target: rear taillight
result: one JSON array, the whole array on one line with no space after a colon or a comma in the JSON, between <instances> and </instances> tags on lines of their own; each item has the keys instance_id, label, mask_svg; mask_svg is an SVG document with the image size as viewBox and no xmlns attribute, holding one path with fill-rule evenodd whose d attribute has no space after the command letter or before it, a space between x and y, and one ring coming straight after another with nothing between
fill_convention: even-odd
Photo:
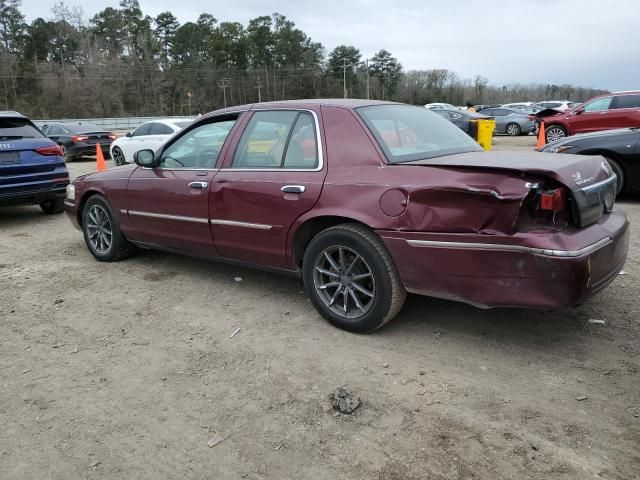
<instances>
[{"instance_id":1,"label":"rear taillight","mask_svg":"<svg viewBox=\"0 0 640 480\"><path fill-rule=\"evenodd\" d=\"M61 147L57 145L52 146L43 147L35 149L35 151L41 155L48 156L53 156L55 155L60 156L64 156L64 153Z\"/></svg>"},{"instance_id":2,"label":"rear taillight","mask_svg":"<svg viewBox=\"0 0 640 480\"><path fill-rule=\"evenodd\" d=\"M79 142L87 140L89 137L87 136L80 135L76 136L73 136L72 139L73 142Z\"/></svg>"},{"instance_id":3,"label":"rear taillight","mask_svg":"<svg viewBox=\"0 0 640 480\"><path fill-rule=\"evenodd\" d=\"M109 139L114 140L118 137L117 136L113 134L110 134L108 137Z\"/></svg>"},{"instance_id":4,"label":"rear taillight","mask_svg":"<svg viewBox=\"0 0 640 480\"><path fill-rule=\"evenodd\" d=\"M555 213L563 211L565 207L566 203L566 194L564 189L560 188L552 190L541 191L540 194L539 208L542 210L549 211Z\"/></svg>"}]
</instances>

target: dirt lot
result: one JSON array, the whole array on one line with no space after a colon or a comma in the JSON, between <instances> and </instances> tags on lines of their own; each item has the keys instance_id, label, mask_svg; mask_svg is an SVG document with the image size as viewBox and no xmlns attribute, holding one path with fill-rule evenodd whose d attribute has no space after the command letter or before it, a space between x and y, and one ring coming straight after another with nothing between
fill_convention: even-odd
<instances>
[{"instance_id":1,"label":"dirt lot","mask_svg":"<svg viewBox=\"0 0 640 480\"><path fill-rule=\"evenodd\" d=\"M484 311L463 304L411 296L397 319L381 331L366 337L345 333L327 325L312 308L297 280L163 253L145 252L117 265L94 262L80 236L64 216L43 216L37 207L0 209L0 479L368 479L391 480L430 479L640 479L640 239L633 233L626 271L609 288L579 308L550 312L505 309ZM364 402L354 416L334 416L327 397L340 385L348 385ZM621 199L635 228L640 222L640 197ZM497 148L531 148L534 138L499 138ZM73 176L93 169L92 161L70 164ZM218 435L225 440L211 448L206 444ZM590 319L605 320L604 325L588 323Z\"/></svg>"}]
</instances>

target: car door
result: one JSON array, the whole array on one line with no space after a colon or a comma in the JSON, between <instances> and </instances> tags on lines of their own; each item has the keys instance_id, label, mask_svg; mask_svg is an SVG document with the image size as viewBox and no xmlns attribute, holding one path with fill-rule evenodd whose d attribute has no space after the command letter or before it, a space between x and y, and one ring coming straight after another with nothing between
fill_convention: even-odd
<instances>
[{"instance_id":1,"label":"car door","mask_svg":"<svg viewBox=\"0 0 640 480\"><path fill-rule=\"evenodd\" d=\"M570 112L570 134L585 133L613 128L611 124L610 108L612 100L612 96L607 96L596 99L586 104L580 109Z\"/></svg>"},{"instance_id":2,"label":"car door","mask_svg":"<svg viewBox=\"0 0 640 480\"><path fill-rule=\"evenodd\" d=\"M489 115L495 118L496 124L496 131L500 133L505 133L505 129L508 122L508 116L509 111L505 109L496 108L490 110L490 113L486 113L486 115ZM481 113L485 114L484 111Z\"/></svg>"},{"instance_id":3,"label":"car door","mask_svg":"<svg viewBox=\"0 0 640 480\"><path fill-rule=\"evenodd\" d=\"M614 97L609 114L611 124L613 128L621 128L640 127L640 94L626 94Z\"/></svg>"},{"instance_id":4,"label":"car door","mask_svg":"<svg viewBox=\"0 0 640 480\"><path fill-rule=\"evenodd\" d=\"M126 220L123 224L123 231L131 240L148 243L201 255L217 256L209 226L209 192L212 181L218 171L217 164L227 136L237 120L236 116L211 119L206 123L200 123L189 129L157 153L158 165L154 168L138 167L130 177L127 189ZM223 139L219 134L221 128L227 132Z\"/></svg>"},{"instance_id":5,"label":"car door","mask_svg":"<svg viewBox=\"0 0 640 480\"><path fill-rule=\"evenodd\" d=\"M133 156L135 152L145 148L144 143L144 139L149 133L151 126L151 122L149 122L141 125L132 132L130 136L126 136L118 145L122 150L125 157L128 162L133 162Z\"/></svg>"},{"instance_id":6,"label":"car door","mask_svg":"<svg viewBox=\"0 0 640 480\"><path fill-rule=\"evenodd\" d=\"M222 257L260 265L287 268L285 247L289 230L295 220L314 206L320 196L326 171L323 160L322 135L320 128L320 112L308 110L282 109L261 109L252 112L233 152L229 152L223 167L213 181L210 199L211 225L216 247Z\"/></svg>"}]
</instances>

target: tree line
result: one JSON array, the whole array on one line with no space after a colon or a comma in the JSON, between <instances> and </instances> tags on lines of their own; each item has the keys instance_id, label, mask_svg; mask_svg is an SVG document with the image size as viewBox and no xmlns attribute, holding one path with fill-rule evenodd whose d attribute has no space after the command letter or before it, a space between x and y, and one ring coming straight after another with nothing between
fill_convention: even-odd
<instances>
[{"instance_id":1,"label":"tree line","mask_svg":"<svg viewBox=\"0 0 640 480\"><path fill-rule=\"evenodd\" d=\"M151 115L188 115L237 104L298 98L349 97L387 99L416 104L443 102L461 105L468 101L476 104L557 98L581 101L604 91L568 85L490 85L487 79L481 76L465 79L446 69L404 71L398 59L383 48L368 59L354 46L340 45L327 54L322 44L314 41L290 20L278 13L256 17L246 24L219 20L209 13L202 13L197 19L181 24L171 12L162 12L154 18L143 13L137 0L121 0L118 8L108 7L86 20L81 8L55 3L50 18L37 18L27 24L19 0L0 0L0 109L18 110L35 118L67 118Z\"/></svg>"}]
</instances>

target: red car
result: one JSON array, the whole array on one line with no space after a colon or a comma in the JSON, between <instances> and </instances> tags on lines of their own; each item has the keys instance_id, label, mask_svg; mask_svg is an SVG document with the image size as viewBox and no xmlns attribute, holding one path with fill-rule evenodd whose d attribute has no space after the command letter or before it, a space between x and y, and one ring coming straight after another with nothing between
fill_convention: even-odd
<instances>
[{"instance_id":1,"label":"red car","mask_svg":"<svg viewBox=\"0 0 640 480\"><path fill-rule=\"evenodd\" d=\"M611 129L623 128L640 127L640 91L629 91L602 95L594 98L568 111L544 118L546 141L550 143L571 135Z\"/></svg>"},{"instance_id":2,"label":"red car","mask_svg":"<svg viewBox=\"0 0 640 480\"><path fill-rule=\"evenodd\" d=\"M131 254L135 246L158 249L249 265L300 277L317 310L334 325L356 332L370 332L390 321L400 310L408 292L466 302L481 307L516 306L552 308L578 304L613 280L626 260L629 231L626 213L614 206L616 179L604 158L530 152L484 152L470 137L454 125L427 109L388 102L337 99L255 104L216 111L198 119L158 151L144 150L135 153L135 164L77 178L69 188L66 209L73 222L82 229L88 249L99 261L117 261Z\"/></svg>"}]
</instances>

